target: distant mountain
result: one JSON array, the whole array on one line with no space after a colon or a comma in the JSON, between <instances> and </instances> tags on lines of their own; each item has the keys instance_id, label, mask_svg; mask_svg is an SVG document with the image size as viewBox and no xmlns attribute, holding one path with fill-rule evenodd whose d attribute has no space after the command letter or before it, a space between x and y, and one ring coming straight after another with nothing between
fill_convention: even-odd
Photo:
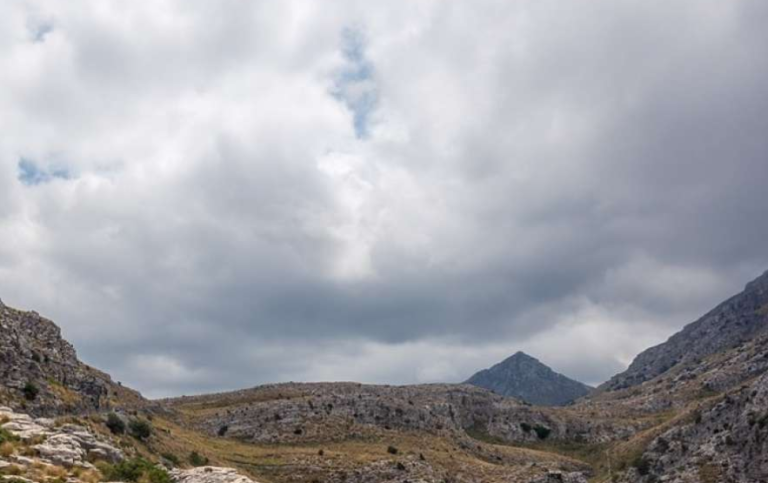
<instances>
[{"instance_id":1,"label":"distant mountain","mask_svg":"<svg viewBox=\"0 0 768 483\"><path fill-rule=\"evenodd\" d=\"M522 352L517 353L490 368L478 372L468 379L466 383L488 389L500 395L516 397L532 404L554 406L559 406L567 404L591 392L591 387L555 372L550 368L536 359Z\"/></svg>"},{"instance_id":2,"label":"distant mountain","mask_svg":"<svg viewBox=\"0 0 768 483\"><path fill-rule=\"evenodd\" d=\"M674 367L698 362L707 356L739 346L760 334L768 332L766 317L768 313L768 270L759 277L746 285L745 290L727 300L696 321L686 326L663 343L648 349L638 355L626 371L615 376L601 386L599 390L615 390L635 386L662 374Z\"/></svg>"}]
</instances>

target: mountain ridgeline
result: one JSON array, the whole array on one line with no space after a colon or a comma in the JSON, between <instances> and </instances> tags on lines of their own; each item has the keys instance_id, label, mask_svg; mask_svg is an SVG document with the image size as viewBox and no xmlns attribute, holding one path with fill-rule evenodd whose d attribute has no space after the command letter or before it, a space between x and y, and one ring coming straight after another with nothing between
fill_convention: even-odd
<instances>
[{"instance_id":1,"label":"mountain ridgeline","mask_svg":"<svg viewBox=\"0 0 768 483\"><path fill-rule=\"evenodd\" d=\"M744 291L730 298L716 307L696 321L686 326L663 343L648 349L637 356L626 371L615 376L598 388L601 390L616 390L635 386L662 374L675 367L698 363L708 356L737 347L768 331L768 325L765 321L768 310L768 271L745 286Z\"/></svg>"},{"instance_id":2,"label":"mountain ridgeline","mask_svg":"<svg viewBox=\"0 0 768 483\"><path fill-rule=\"evenodd\" d=\"M454 483L607 483L704 482L758 483L768 481L768 271L737 294L659 345L640 353L628 369L595 390L556 373L529 355L519 353L459 384L388 386L351 383L275 384L225 393L149 401L80 361L55 324L33 312L27 312L0 305L0 480L49 481L52 473L71 483L146 480L140 478L115 480L106 463L139 455L150 462L176 468L168 472L174 483L233 483L268 482L379 483L389 482ZM119 419L129 424L125 432L113 430ZM203 464L229 468L189 468ZM136 422L142 423L145 431L135 432ZM59 417L32 419L30 415Z\"/></svg>"},{"instance_id":3,"label":"mountain ridgeline","mask_svg":"<svg viewBox=\"0 0 768 483\"><path fill-rule=\"evenodd\" d=\"M563 406L590 393L593 388L556 372L535 358L519 351L510 357L488 369L481 370L468 379L466 383L487 389L499 395L516 397L531 404L549 406Z\"/></svg>"}]
</instances>

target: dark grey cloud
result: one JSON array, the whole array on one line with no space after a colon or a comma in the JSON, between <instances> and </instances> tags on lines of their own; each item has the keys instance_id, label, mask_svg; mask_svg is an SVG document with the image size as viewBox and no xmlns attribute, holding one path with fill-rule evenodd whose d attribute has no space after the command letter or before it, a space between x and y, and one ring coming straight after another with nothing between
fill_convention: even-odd
<instances>
[{"instance_id":1,"label":"dark grey cloud","mask_svg":"<svg viewBox=\"0 0 768 483\"><path fill-rule=\"evenodd\" d=\"M301 0L258 4L165 1L115 11L83 1L63 3L43 1L0 7L0 91L0 240L0 294L6 303L38 310L59 322L87 360L151 395L200 392L284 380L356 379L368 382L457 381L517 350L525 350L569 375L597 384L625 366L636 353L690 322L768 267L763 241L768 233L764 188L768 183L768 121L767 7L753 2L586 2L570 6L554 1L457 3L410 2L369 5L340 1L321 7Z\"/></svg>"}]
</instances>

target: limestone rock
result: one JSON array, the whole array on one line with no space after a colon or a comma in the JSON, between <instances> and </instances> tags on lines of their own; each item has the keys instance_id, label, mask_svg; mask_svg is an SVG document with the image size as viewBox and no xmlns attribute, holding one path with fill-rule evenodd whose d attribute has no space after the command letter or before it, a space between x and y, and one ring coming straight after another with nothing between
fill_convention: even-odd
<instances>
[{"instance_id":1,"label":"limestone rock","mask_svg":"<svg viewBox=\"0 0 768 483\"><path fill-rule=\"evenodd\" d=\"M227 468L208 466L189 469L178 469L171 471L171 476L175 483L259 483L240 474L235 470L231 468Z\"/></svg>"},{"instance_id":2,"label":"limestone rock","mask_svg":"<svg viewBox=\"0 0 768 483\"><path fill-rule=\"evenodd\" d=\"M62 338L60 329L56 324L33 311L22 311L4 306L0 310L0 399L4 404L17 408L24 406L24 412L37 416L67 414L106 409L114 400L137 402L143 401L140 395L113 382L108 375L94 369L79 361L72 345Z\"/></svg>"},{"instance_id":3,"label":"limestone rock","mask_svg":"<svg viewBox=\"0 0 768 483\"><path fill-rule=\"evenodd\" d=\"M730 298L702 317L671 337L666 342L646 350L638 355L626 371L613 377L598 389L613 390L635 386L666 372L674 367L682 365L695 365L700 361L710 355L739 346L768 330L768 270L762 275L748 284L742 292Z\"/></svg>"}]
</instances>

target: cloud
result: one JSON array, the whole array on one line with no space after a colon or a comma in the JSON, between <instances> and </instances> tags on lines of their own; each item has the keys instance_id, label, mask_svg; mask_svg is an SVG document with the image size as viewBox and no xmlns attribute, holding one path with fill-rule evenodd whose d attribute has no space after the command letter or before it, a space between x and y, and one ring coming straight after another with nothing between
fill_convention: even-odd
<instances>
[{"instance_id":1,"label":"cloud","mask_svg":"<svg viewBox=\"0 0 768 483\"><path fill-rule=\"evenodd\" d=\"M768 8L751 2L587 2L568 7L554 1L392 2L365 5L341 0L322 6L303 0L259 4L164 1L116 7L101 1L36 1L0 7L0 170L0 295L7 304L34 309L56 320L86 360L152 396L224 389L283 380L351 379L393 383L458 381L520 349L589 384L601 382L626 365L637 352L660 341L731 294L768 266L762 242L768 234L764 194L768 173L765 111L768 106L765 20Z\"/></svg>"}]
</instances>

